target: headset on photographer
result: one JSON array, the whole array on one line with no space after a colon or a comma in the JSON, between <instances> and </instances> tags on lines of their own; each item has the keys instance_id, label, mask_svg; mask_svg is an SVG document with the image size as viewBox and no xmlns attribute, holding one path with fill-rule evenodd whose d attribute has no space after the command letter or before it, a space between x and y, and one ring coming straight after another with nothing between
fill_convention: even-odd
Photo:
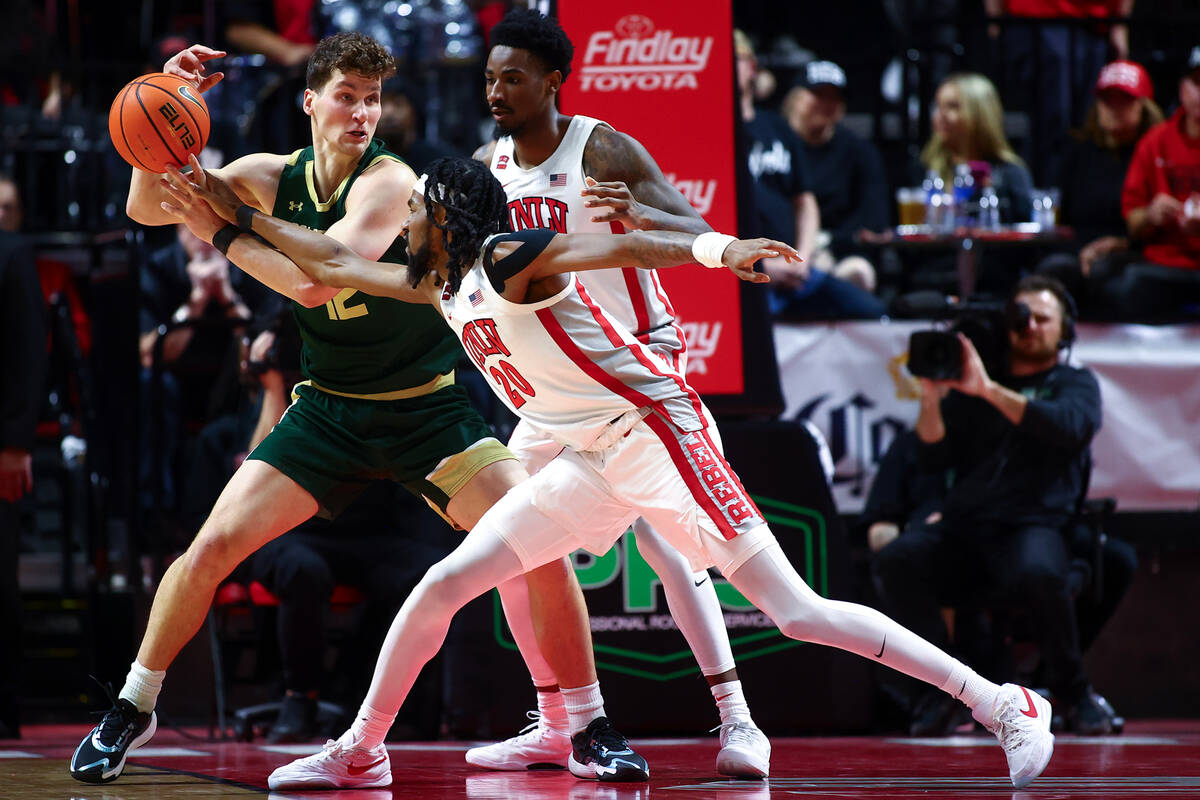
<instances>
[{"instance_id":1,"label":"headset on photographer","mask_svg":"<svg viewBox=\"0 0 1200 800\"><path fill-rule=\"evenodd\" d=\"M1017 332L1024 330L1029 321L1031 312L1027 304L1019 302L1015 298L1020 294L1032 291L1049 291L1056 297L1062 310L1061 333L1057 347L1061 350L1067 350L1067 359L1070 360L1070 350L1075 342L1077 335L1076 322L1078 315L1077 307L1072 296L1060 282L1047 276L1030 276L1039 279L1034 282L1023 280L1019 283L1010 296L1005 307L1005 318L1010 330Z\"/></svg>"}]
</instances>

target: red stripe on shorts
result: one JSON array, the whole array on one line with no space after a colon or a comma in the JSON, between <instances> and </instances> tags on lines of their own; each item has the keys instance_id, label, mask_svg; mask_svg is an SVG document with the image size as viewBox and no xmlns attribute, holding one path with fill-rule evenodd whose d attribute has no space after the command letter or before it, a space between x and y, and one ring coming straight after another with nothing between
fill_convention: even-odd
<instances>
[{"instance_id":1,"label":"red stripe on shorts","mask_svg":"<svg viewBox=\"0 0 1200 800\"><path fill-rule=\"evenodd\" d=\"M739 533L730 518L705 487L695 466L684 451L674 432L666 421L652 414L646 417L644 421L658 437L668 452L696 502L717 526L719 531L726 540L733 540ZM713 448L711 440L706 436L700 437L710 449L713 457L722 467L728 476L732 476L732 472L718 451ZM734 478L729 477L731 484L736 484L741 493L739 497L761 518L757 508L745 497L744 492ZM699 437L703 432L696 433Z\"/></svg>"}]
</instances>

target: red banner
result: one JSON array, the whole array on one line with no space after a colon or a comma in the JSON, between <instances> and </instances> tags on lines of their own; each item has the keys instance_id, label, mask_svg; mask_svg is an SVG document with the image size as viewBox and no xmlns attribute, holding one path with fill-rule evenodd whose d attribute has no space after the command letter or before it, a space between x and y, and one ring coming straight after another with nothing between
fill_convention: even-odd
<instances>
[{"instance_id":1,"label":"red banner","mask_svg":"<svg viewBox=\"0 0 1200 800\"><path fill-rule=\"evenodd\" d=\"M716 231L736 233L733 67L730 0L660 0L652 4L630 0L609 0L603 3L559 2L558 19L575 46L573 70L562 91L562 111L600 118L640 141L649 150L662 170ZM737 394L743 391L742 343L738 280L727 271L685 268L660 272L685 331L689 350L688 381L702 394Z\"/></svg>"}]
</instances>

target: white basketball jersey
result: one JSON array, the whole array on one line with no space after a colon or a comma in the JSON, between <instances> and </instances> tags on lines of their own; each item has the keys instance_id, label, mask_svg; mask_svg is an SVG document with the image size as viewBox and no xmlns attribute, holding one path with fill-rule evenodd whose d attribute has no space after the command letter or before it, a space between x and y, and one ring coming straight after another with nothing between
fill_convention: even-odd
<instances>
[{"instance_id":1,"label":"white basketball jersey","mask_svg":"<svg viewBox=\"0 0 1200 800\"><path fill-rule=\"evenodd\" d=\"M699 397L679 373L664 362L595 301L572 273L567 275L569 285L554 296L535 303L516 304L504 299L493 288L479 259L464 276L458 294L443 293L438 307L474 364L484 375L494 392L515 414L541 429L567 448L586 451L615 419L634 409L648 409L684 432L696 431L707 427Z\"/></svg>"},{"instance_id":2,"label":"white basketball jersey","mask_svg":"<svg viewBox=\"0 0 1200 800\"><path fill-rule=\"evenodd\" d=\"M514 231L535 228L550 228L559 233L625 233L621 224L592 222L591 217L605 214L605 207L587 208L580 193L585 186L582 162L585 147L595 127L608 124L594 118L578 115L572 117L564 137L552 155L539 165L523 169L517 162L511 137L503 137L496 143L490 169L504 187L509 203L510 222ZM675 313L655 271L630 267L610 270L592 270L577 276L591 297L643 342L661 345L674 356L675 366L681 366L685 348L682 330L675 321Z\"/></svg>"}]
</instances>

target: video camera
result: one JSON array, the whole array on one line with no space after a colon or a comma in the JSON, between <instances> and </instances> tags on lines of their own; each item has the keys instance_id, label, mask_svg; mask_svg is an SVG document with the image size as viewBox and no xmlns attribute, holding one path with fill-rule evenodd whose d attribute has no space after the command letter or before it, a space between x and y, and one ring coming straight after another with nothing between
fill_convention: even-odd
<instances>
[{"instance_id":1,"label":"video camera","mask_svg":"<svg viewBox=\"0 0 1200 800\"><path fill-rule=\"evenodd\" d=\"M1022 330L1029 324L1030 310L1024 303L1008 304L999 301L981 300L960 301L935 291L918 291L898 297L893 306L894 315L953 321L949 328L915 331L909 336L908 369L912 375L933 380L959 380L962 376L963 348L957 335L960 331L973 343L989 373L996 375L1003 365L1008 346L1007 331Z\"/></svg>"}]
</instances>

